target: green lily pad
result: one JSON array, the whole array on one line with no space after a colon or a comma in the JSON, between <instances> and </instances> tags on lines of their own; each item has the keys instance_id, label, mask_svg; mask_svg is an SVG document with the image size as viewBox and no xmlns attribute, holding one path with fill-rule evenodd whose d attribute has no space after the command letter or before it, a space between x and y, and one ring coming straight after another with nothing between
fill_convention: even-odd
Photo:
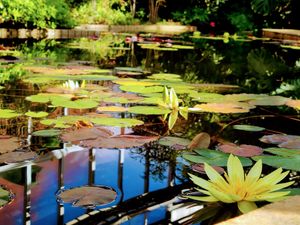
<instances>
[{"instance_id":1,"label":"green lily pad","mask_svg":"<svg viewBox=\"0 0 300 225\"><path fill-rule=\"evenodd\" d=\"M48 113L46 112L41 112L43 111L39 112L34 112L30 111L26 113L25 114L25 115L30 117L37 118L42 118L48 116Z\"/></svg>"},{"instance_id":2,"label":"green lily pad","mask_svg":"<svg viewBox=\"0 0 300 225\"><path fill-rule=\"evenodd\" d=\"M90 118L91 122L95 123L94 124L106 126L124 127L132 127L138 125L142 125L144 122L140 120L129 118Z\"/></svg>"},{"instance_id":3,"label":"green lily pad","mask_svg":"<svg viewBox=\"0 0 300 225\"><path fill-rule=\"evenodd\" d=\"M64 116L54 119L44 119L39 122L44 125L50 126L54 125L55 128L66 128L70 127L75 124L75 123L79 121L90 122L90 118L86 116Z\"/></svg>"},{"instance_id":4,"label":"green lily pad","mask_svg":"<svg viewBox=\"0 0 300 225\"><path fill-rule=\"evenodd\" d=\"M276 106L285 105L289 99L289 98L284 97L280 96L266 96L268 97L264 97L254 100L250 101L249 103L253 105L264 106Z\"/></svg>"},{"instance_id":5,"label":"green lily pad","mask_svg":"<svg viewBox=\"0 0 300 225\"><path fill-rule=\"evenodd\" d=\"M193 98L193 100L199 101L199 102L216 103L224 102L224 95L215 93L211 93L202 92L198 93L191 93L189 96Z\"/></svg>"},{"instance_id":6,"label":"green lily pad","mask_svg":"<svg viewBox=\"0 0 300 225\"><path fill-rule=\"evenodd\" d=\"M264 94L250 94L242 93L240 94L230 94L224 95L224 101L240 101L238 102L243 101L241 102L245 101L256 100L262 98L268 97L268 95Z\"/></svg>"},{"instance_id":7,"label":"green lily pad","mask_svg":"<svg viewBox=\"0 0 300 225\"><path fill-rule=\"evenodd\" d=\"M39 103L47 103L53 100L58 100L58 101L63 99L68 100L72 98L73 96L74 95L66 94L56 94L44 93L40 93L36 95L27 96L25 99L28 101Z\"/></svg>"},{"instance_id":8,"label":"green lily pad","mask_svg":"<svg viewBox=\"0 0 300 225\"><path fill-rule=\"evenodd\" d=\"M181 76L177 74L163 73L156 73L158 74L153 74L150 76L148 76L149 79L160 80L175 81L182 81Z\"/></svg>"},{"instance_id":9,"label":"green lily pad","mask_svg":"<svg viewBox=\"0 0 300 225\"><path fill-rule=\"evenodd\" d=\"M125 86L153 86L157 84L156 82L151 82L151 80L147 81L145 81L134 79L130 78L132 79L122 79L114 80L113 82L120 85Z\"/></svg>"},{"instance_id":10,"label":"green lily pad","mask_svg":"<svg viewBox=\"0 0 300 225\"><path fill-rule=\"evenodd\" d=\"M234 125L233 128L237 130L247 131L252 132L257 132L265 130L265 128L257 126L249 125L241 124L239 125Z\"/></svg>"},{"instance_id":11,"label":"green lily pad","mask_svg":"<svg viewBox=\"0 0 300 225\"><path fill-rule=\"evenodd\" d=\"M124 86L123 85L119 87L121 90L129 92L142 93L142 94L146 93L150 93L163 92L164 88L161 86L131 86L128 85Z\"/></svg>"},{"instance_id":12,"label":"green lily pad","mask_svg":"<svg viewBox=\"0 0 300 225\"><path fill-rule=\"evenodd\" d=\"M20 116L23 114L18 113L13 110L7 109L0 109L0 118L4 119L8 119Z\"/></svg>"},{"instance_id":13,"label":"green lily pad","mask_svg":"<svg viewBox=\"0 0 300 225\"><path fill-rule=\"evenodd\" d=\"M199 150L194 150L194 153L196 154L187 153L182 156L185 158L185 159L194 163L207 163L210 165L215 166L226 167L227 165L228 158L230 154L224 153L216 150L202 149L197 149ZM238 157L240 160L243 166L250 166L252 165L252 161L250 159L242 157Z\"/></svg>"},{"instance_id":14,"label":"green lily pad","mask_svg":"<svg viewBox=\"0 0 300 225\"><path fill-rule=\"evenodd\" d=\"M72 101L68 99L64 99L63 98L59 99L56 99L51 102L54 107L63 107L75 109L87 109L94 108L98 106L98 102L95 101L91 99L80 99Z\"/></svg>"},{"instance_id":15,"label":"green lily pad","mask_svg":"<svg viewBox=\"0 0 300 225\"><path fill-rule=\"evenodd\" d=\"M57 129L49 129L47 130L42 130L36 131L32 133L33 136L46 137L51 137L60 135L60 133L61 131Z\"/></svg>"},{"instance_id":16,"label":"green lily pad","mask_svg":"<svg viewBox=\"0 0 300 225\"><path fill-rule=\"evenodd\" d=\"M161 145L171 147L177 150L179 150L186 149L188 145L189 145L191 141L188 139L177 137L167 136L160 139L159 139L158 143Z\"/></svg>"},{"instance_id":17,"label":"green lily pad","mask_svg":"<svg viewBox=\"0 0 300 225\"><path fill-rule=\"evenodd\" d=\"M136 114L149 115L162 115L170 113L170 110L166 108L162 107L150 106L133 106L128 109L128 112Z\"/></svg>"},{"instance_id":18,"label":"green lily pad","mask_svg":"<svg viewBox=\"0 0 300 225\"><path fill-rule=\"evenodd\" d=\"M194 46L182 45L172 45L172 48L179 49L194 49Z\"/></svg>"},{"instance_id":19,"label":"green lily pad","mask_svg":"<svg viewBox=\"0 0 300 225\"><path fill-rule=\"evenodd\" d=\"M195 112L199 111L199 112L203 111L203 112L222 113L246 113L250 111L253 107L253 106L246 103L237 102L233 103L211 103L201 104L197 105L190 109L189 107L189 111Z\"/></svg>"}]
</instances>

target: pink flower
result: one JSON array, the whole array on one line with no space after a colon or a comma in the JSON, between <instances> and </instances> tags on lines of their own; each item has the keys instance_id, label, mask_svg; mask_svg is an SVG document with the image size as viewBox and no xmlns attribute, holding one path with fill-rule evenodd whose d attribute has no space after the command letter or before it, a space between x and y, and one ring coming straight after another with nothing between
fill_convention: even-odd
<instances>
[{"instance_id":1,"label":"pink flower","mask_svg":"<svg viewBox=\"0 0 300 225\"><path fill-rule=\"evenodd\" d=\"M211 27L215 27L215 22L211 21L210 24Z\"/></svg>"}]
</instances>

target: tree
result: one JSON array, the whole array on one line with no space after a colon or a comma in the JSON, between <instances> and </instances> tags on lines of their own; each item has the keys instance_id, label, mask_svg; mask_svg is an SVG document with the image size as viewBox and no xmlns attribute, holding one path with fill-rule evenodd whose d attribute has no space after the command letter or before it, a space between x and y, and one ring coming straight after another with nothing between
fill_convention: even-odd
<instances>
[{"instance_id":1,"label":"tree","mask_svg":"<svg viewBox=\"0 0 300 225\"><path fill-rule=\"evenodd\" d=\"M160 7L165 5L166 1L167 0L149 0L148 5L149 3L149 19L151 23L156 23L158 18L158 11Z\"/></svg>"}]
</instances>

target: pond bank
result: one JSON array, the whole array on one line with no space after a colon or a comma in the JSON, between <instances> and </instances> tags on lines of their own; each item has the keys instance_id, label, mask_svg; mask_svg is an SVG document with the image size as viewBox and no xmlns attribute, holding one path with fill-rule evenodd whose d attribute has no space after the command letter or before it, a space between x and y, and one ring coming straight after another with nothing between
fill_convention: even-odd
<instances>
[{"instance_id":1,"label":"pond bank","mask_svg":"<svg viewBox=\"0 0 300 225\"><path fill-rule=\"evenodd\" d=\"M195 26L169 25L91 25L87 24L76 27L73 29L47 29L43 30L33 29L18 29L0 28L0 39L13 38L25 39L29 38L40 39L46 38L51 39L65 39L86 37L99 36L103 32L128 33L138 33L142 32L145 33L168 34L180 34L188 32L193 32L197 30Z\"/></svg>"},{"instance_id":2,"label":"pond bank","mask_svg":"<svg viewBox=\"0 0 300 225\"><path fill-rule=\"evenodd\" d=\"M284 41L288 40L296 42L299 44L300 44L300 30L290 29L270 29L264 28L263 31L263 37L270 38L274 40L284 40Z\"/></svg>"},{"instance_id":3,"label":"pond bank","mask_svg":"<svg viewBox=\"0 0 300 225\"><path fill-rule=\"evenodd\" d=\"M281 224L290 225L296 225L300 224L300 216L299 212L300 208L300 196L294 196L282 201L274 203L240 216L218 224L221 225L241 225L239 224L248 225L254 224L267 225L283 225Z\"/></svg>"}]
</instances>

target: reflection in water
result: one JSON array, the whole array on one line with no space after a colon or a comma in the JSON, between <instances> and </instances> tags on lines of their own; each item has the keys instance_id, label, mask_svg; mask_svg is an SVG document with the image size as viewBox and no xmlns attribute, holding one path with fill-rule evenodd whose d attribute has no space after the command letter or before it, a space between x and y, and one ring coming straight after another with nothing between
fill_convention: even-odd
<instances>
[{"instance_id":1,"label":"reflection in water","mask_svg":"<svg viewBox=\"0 0 300 225\"><path fill-rule=\"evenodd\" d=\"M173 185L174 179L169 177L175 172L174 165L168 166L168 163L163 166L163 176L158 177L150 172L150 165L154 163L147 153L145 156L138 154L137 149L126 150L122 149L118 150L98 149L81 150L76 146L71 146L64 149L51 151L36 163L41 169L37 175L34 184L32 184L32 164L30 163L22 167L23 180L21 185L13 183L1 177L1 182L16 193L16 199L11 204L0 211L0 218L9 218L10 224L14 225L21 224L59 224L66 223L88 212L85 208L74 207L69 203L63 204L56 201L56 193L63 188L67 189L84 185L106 185L118 190L117 202L122 202L140 195ZM22 218L19 214L23 214ZM0 225L4 221L1 220Z\"/></svg>"}]
</instances>

